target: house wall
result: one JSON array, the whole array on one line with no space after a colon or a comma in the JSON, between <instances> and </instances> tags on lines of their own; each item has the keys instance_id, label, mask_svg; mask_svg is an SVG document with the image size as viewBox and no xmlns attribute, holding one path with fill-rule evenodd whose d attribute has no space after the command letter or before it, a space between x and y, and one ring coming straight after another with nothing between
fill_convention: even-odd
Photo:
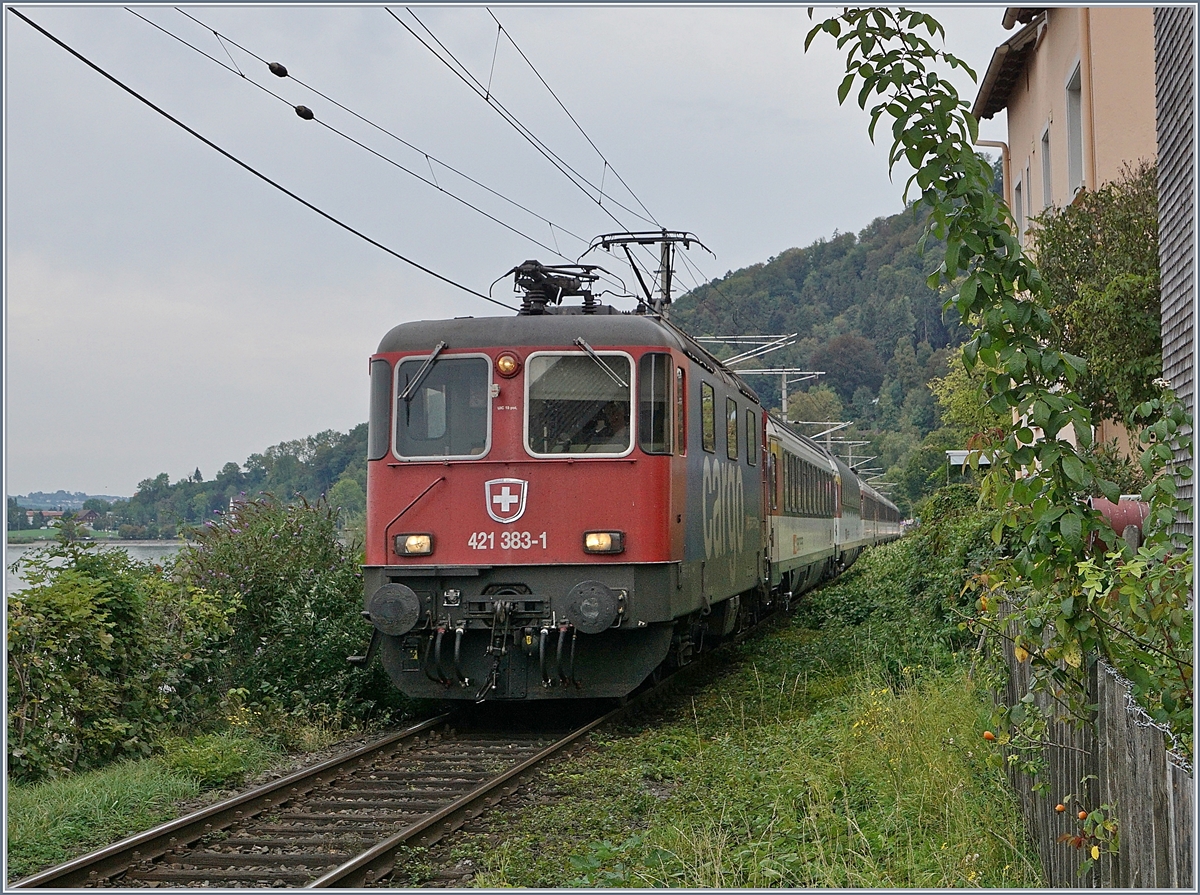
<instances>
[{"instance_id":1,"label":"house wall","mask_svg":"<svg viewBox=\"0 0 1200 895\"><path fill-rule=\"evenodd\" d=\"M1125 165L1156 157L1154 90L1153 9L1098 7L1047 9L1041 34L1008 101L1007 112L1011 178L1005 189L1008 203L1016 214L1016 186L1022 186L1022 224L1046 208L1042 134L1049 133L1050 203L1062 207L1073 199L1068 160L1068 82L1077 65L1080 70L1080 135L1082 139L1082 186L1093 189L1120 176Z\"/></svg>"}]
</instances>

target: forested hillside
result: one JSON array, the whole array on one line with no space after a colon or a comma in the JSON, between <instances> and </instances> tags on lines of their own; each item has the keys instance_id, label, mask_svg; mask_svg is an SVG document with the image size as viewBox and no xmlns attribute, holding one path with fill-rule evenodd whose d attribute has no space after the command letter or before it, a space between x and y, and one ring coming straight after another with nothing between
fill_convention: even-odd
<instances>
[{"instance_id":1,"label":"forested hillside","mask_svg":"<svg viewBox=\"0 0 1200 895\"><path fill-rule=\"evenodd\" d=\"M928 383L947 374L952 349L967 337L952 311L943 314L944 296L926 286L926 276L942 262L942 245L929 242L924 255L917 251L925 220L910 209L873 222L859 233L836 234L806 247L789 249L765 262L732 272L681 297L672 308L673 321L694 335L798 334L797 344L756 359L745 367L793 367L826 372L818 380L789 387L789 419L854 422L835 436L870 443L853 446L854 458L877 457L867 465L884 471L880 481L897 483L884 489L904 508L944 479L944 449L961 446L953 432L941 430L941 413ZM781 394L780 376L746 376L768 407L779 408ZM735 350L721 347L717 356L729 357ZM851 446L833 447L845 457ZM812 435L821 427L800 427Z\"/></svg>"},{"instance_id":2,"label":"forested hillside","mask_svg":"<svg viewBox=\"0 0 1200 895\"><path fill-rule=\"evenodd\" d=\"M202 525L239 498L268 492L287 502L302 497L312 503L325 494L331 505L342 508L341 524L358 528L365 511L366 457L367 423L363 423L345 433L328 430L307 438L284 442L252 455L242 464L227 462L213 478L206 480L198 468L192 475L172 484L166 472L139 482L137 493L127 501L107 502L96 498L84 506L103 515L92 527L109 528L128 538L170 538L186 534L188 528Z\"/></svg>"}]
</instances>

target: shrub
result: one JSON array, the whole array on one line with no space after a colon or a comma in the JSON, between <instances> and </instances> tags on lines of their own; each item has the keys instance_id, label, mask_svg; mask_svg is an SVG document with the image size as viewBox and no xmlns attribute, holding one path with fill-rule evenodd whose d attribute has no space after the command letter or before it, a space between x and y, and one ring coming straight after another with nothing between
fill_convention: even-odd
<instances>
[{"instance_id":1,"label":"shrub","mask_svg":"<svg viewBox=\"0 0 1200 895\"><path fill-rule=\"evenodd\" d=\"M219 658L220 639L227 633L228 607L213 595L173 579L169 567L134 560L121 550L108 550L65 540L24 555L18 563L29 587L11 595L8 601L8 772L16 779L30 780L100 765L115 758L150 754L153 739L161 727L197 720L213 702L205 698L207 680Z\"/></svg>"},{"instance_id":2,"label":"shrub","mask_svg":"<svg viewBox=\"0 0 1200 895\"><path fill-rule=\"evenodd\" d=\"M969 577L989 564L999 550L989 536L997 514L978 509L978 491L968 483L946 486L917 506L917 516L925 521L912 533L901 540L869 550L845 575L802 601L797 621L814 628L835 628L842 625L869 627L868 646L889 673L917 663L944 664L953 652L967 643L960 625L971 603L962 590Z\"/></svg>"},{"instance_id":3,"label":"shrub","mask_svg":"<svg viewBox=\"0 0 1200 895\"><path fill-rule=\"evenodd\" d=\"M246 690L246 702L266 708L268 713L300 711L318 717L339 713L351 719L365 718L380 708L395 708L404 702L377 663L367 668L353 668L345 657L361 651L371 629L361 620L362 580L358 561L338 538L335 512L324 500L287 505L268 494L236 505L197 533L195 544L180 553L179 567L194 585L237 604L228 660L220 680L221 688Z\"/></svg>"}]
</instances>

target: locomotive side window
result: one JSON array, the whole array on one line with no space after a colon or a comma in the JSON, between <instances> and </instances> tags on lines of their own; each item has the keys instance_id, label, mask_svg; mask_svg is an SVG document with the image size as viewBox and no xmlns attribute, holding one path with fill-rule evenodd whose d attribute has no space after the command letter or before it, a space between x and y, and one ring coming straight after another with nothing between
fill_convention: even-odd
<instances>
[{"instance_id":1,"label":"locomotive side window","mask_svg":"<svg viewBox=\"0 0 1200 895\"><path fill-rule=\"evenodd\" d=\"M368 428L368 460L379 460L387 455L390 442L391 404L391 366L388 361L381 359L370 361L370 402Z\"/></svg>"},{"instance_id":2,"label":"locomotive side window","mask_svg":"<svg viewBox=\"0 0 1200 895\"><path fill-rule=\"evenodd\" d=\"M404 459L481 456L486 452L489 433L489 411L490 361L481 357L443 357L430 364L428 358L410 358L399 363L396 368L395 454Z\"/></svg>"},{"instance_id":3,"label":"locomotive side window","mask_svg":"<svg viewBox=\"0 0 1200 895\"><path fill-rule=\"evenodd\" d=\"M727 425L726 429L727 437L727 455L730 460L738 460L738 434L737 405L735 400L731 398L727 398Z\"/></svg>"},{"instance_id":4,"label":"locomotive side window","mask_svg":"<svg viewBox=\"0 0 1200 895\"><path fill-rule=\"evenodd\" d=\"M544 456L574 453L617 455L626 453L631 449L632 361L626 354L598 353L596 358L580 354L542 354L529 356L527 370L527 416L526 447L531 454Z\"/></svg>"},{"instance_id":5,"label":"locomotive side window","mask_svg":"<svg viewBox=\"0 0 1200 895\"><path fill-rule=\"evenodd\" d=\"M745 415L746 419L746 443L747 461L749 465L754 466L757 464L758 447L757 438L758 414L751 408L748 409Z\"/></svg>"},{"instance_id":6,"label":"locomotive side window","mask_svg":"<svg viewBox=\"0 0 1200 895\"><path fill-rule=\"evenodd\" d=\"M685 373L681 366L676 371L676 438L677 454L686 456L687 440L687 431Z\"/></svg>"},{"instance_id":7,"label":"locomotive side window","mask_svg":"<svg viewBox=\"0 0 1200 895\"><path fill-rule=\"evenodd\" d=\"M670 354L648 353L641 358L639 364L639 407L638 426L639 444L644 452L654 454L668 454L672 453L671 428L671 387L672 383Z\"/></svg>"},{"instance_id":8,"label":"locomotive side window","mask_svg":"<svg viewBox=\"0 0 1200 895\"><path fill-rule=\"evenodd\" d=\"M702 446L705 451L715 452L715 395L713 386L709 383L701 382L701 402Z\"/></svg>"}]
</instances>

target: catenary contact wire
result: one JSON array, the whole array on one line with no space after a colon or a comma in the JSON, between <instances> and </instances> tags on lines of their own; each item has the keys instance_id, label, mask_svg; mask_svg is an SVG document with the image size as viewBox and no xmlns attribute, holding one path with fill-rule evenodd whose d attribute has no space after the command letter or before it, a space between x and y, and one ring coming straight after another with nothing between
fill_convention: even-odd
<instances>
[{"instance_id":1,"label":"catenary contact wire","mask_svg":"<svg viewBox=\"0 0 1200 895\"><path fill-rule=\"evenodd\" d=\"M82 62L129 94L208 146L276 189L294 199L324 218L396 258L447 284L491 303L513 311L519 310L453 280L393 250L311 203L235 156L184 123L130 87L13 7L8 7L9 11Z\"/></svg>"}]
</instances>

